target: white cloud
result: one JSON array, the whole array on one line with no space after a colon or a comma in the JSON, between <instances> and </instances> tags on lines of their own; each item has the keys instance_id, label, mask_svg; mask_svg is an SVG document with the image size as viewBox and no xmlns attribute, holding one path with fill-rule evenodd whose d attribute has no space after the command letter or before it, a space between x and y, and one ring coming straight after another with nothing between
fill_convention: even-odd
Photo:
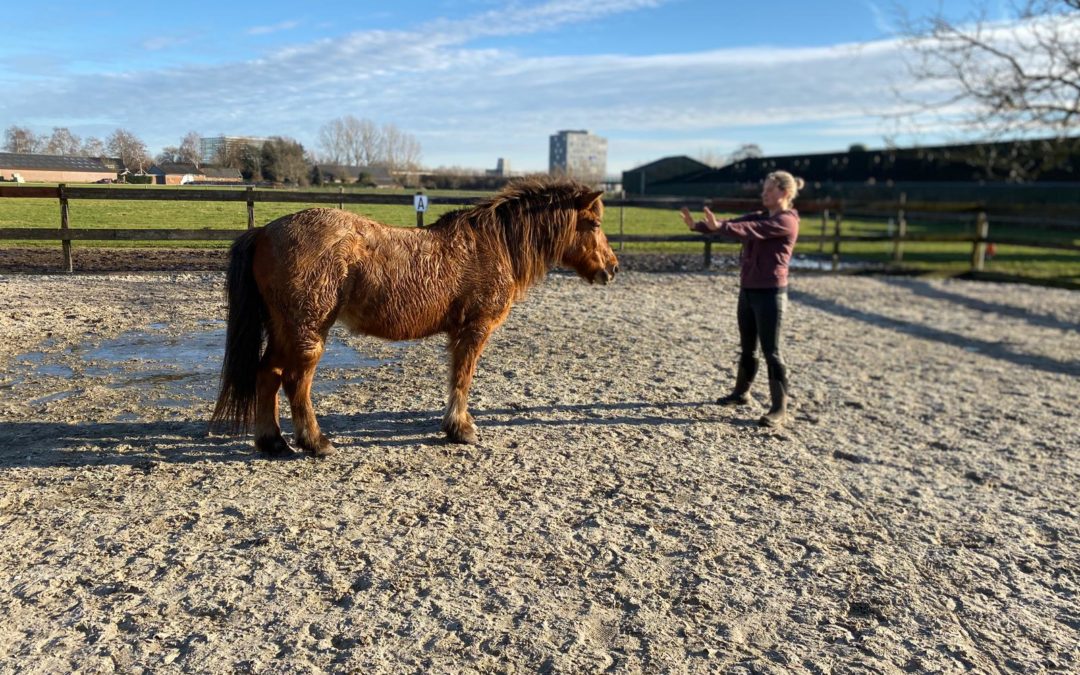
<instances>
[{"instance_id":1,"label":"white cloud","mask_svg":"<svg viewBox=\"0 0 1080 675\"><path fill-rule=\"evenodd\" d=\"M192 42L193 38L189 37L169 36L164 35L160 36L156 36L144 39L140 44L141 48L148 51L159 51L176 47Z\"/></svg>"},{"instance_id":2,"label":"white cloud","mask_svg":"<svg viewBox=\"0 0 1080 675\"><path fill-rule=\"evenodd\" d=\"M288 20L271 25L257 26L245 30L248 35L265 35L290 30L299 26L299 22L294 20Z\"/></svg>"},{"instance_id":3,"label":"white cloud","mask_svg":"<svg viewBox=\"0 0 1080 675\"><path fill-rule=\"evenodd\" d=\"M503 36L548 31L563 25L593 21L616 14L657 7L671 2L671 0L552 0L535 6L512 5L460 20L437 20L423 27L421 32L432 32L446 36L454 35L462 41L484 36Z\"/></svg>"},{"instance_id":4,"label":"white cloud","mask_svg":"<svg viewBox=\"0 0 1080 675\"><path fill-rule=\"evenodd\" d=\"M346 113L393 124L419 137L427 164L489 166L501 155L519 169L546 169L548 136L561 128L586 128L609 138L609 170L617 171L663 155L730 150L735 144L802 133L791 145L794 151L843 148L850 142L873 143L891 130L880 116L895 107L891 86L910 86L901 58L901 43L891 40L831 47L722 49L648 56L594 55L531 57L506 49L470 47L475 38L547 30L561 25L656 6L661 0L552 1L539 6L504 9L497 16L489 11L462 20L433 22L413 31L367 31L290 47L244 62L27 83L17 80L18 95L0 100L0 120L32 125L63 118L73 130L108 119L139 134L153 147L177 143L184 132L292 135L313 148L319 126ZM768 152L786 153L790 149L769 143Z\"/></svg>"},{"instance_id":5,"label":"white cloud","mask_svg":"<svg viewBox=\"0 0 1080 675\"><path fill-rule=\"evenodd\" d=\"M885 35L894 35L897 31L897 27L893 18L890 18L882 8L879 3L874 0L864 0L864 3L870 11L874 21L875 28Z\"/></svg>"}]
</instances>

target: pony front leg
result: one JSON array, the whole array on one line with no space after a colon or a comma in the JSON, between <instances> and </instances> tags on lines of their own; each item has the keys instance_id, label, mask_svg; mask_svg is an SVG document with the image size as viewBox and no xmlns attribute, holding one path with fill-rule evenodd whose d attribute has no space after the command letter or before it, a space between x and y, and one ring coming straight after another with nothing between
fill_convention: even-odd
<instances>
[{"instance_id":1,"label":"pony front leg","mask_svg":"<svg viewBox=\"0 0 1080 675\"><path fill-rule=\"evenodd\" d=\"M481 331L473 329L464 331L452 336L448 346L451 352L450 388L448 401L441 428L446 433L449 441L456 443L474 444L478 442L477 429L472 416L468 411L468 396L478 360L490 335L490 329Z\"/></svg>"}]
</instances>

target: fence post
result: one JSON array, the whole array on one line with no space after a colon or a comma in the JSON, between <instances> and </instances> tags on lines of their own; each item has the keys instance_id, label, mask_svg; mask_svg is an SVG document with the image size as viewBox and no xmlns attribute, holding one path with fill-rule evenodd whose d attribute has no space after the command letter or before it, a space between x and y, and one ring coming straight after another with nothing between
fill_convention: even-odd
<instances>
[{"instance_id":1,"label":"fence post","mask_svg":"<svg viewBox=\"0 0 1080 675\"><path fill-rule=\"evenodd\" d=\"M61 229L65 235L62 241L63 263L65 270L69 273L73 273L73 263L71 249L71 240L67 235L69 228L69 203L66 195L65 184L59 184L59 196L61 216Z\"/></svg>"},{"instance_id":2,"label":"fence post","mask_svg":"<svg viewBox=\"0 0 1080 675\"><path fill-rule=\"evenodd\" d=\"M819 241L819 253L824 252L824 239L827 235L827 224L829 219L830 211L827 207L822 211L821 224L821 238Z\"/></svg>"},{"instance_id":3,"label":"fence post","mask_svg":"<svg viewBox=\"0 0 1080 675\"><path fill-rule=\"evenodd\" d=\"M253 187L249 185L246 189L247 201L247 226L249 230L254 229L254 210Z\"/></svg>"},{"instance_id":4,"label":"fence post","mask_svg":"<svg viewBox=\"0 0 1080 675\"><path fill-rule=\"evenodd\" d=\"M903 243L907 233L906 208L906 192L901 192L899 199L899 204L897 214L897 228L894 236L892 261L898 263L902 261L903 251Z\"/></svg>"},{"instance_id":5,"label":"fence post","mask_svg":"<svg viewBox=\"0 0 1080 675\"><path fill-rule=\"evenodd\" d=\"M980 211L977 216L976 223L976 236L974 240L972 254L972 271L983 271L989 231L989 224L987 215L984 211Z\"/></svg>"},{"instance_id":6,"label":"fence post","mask_svg":"<svg viewBox=\"0 0 1080 675\"><path fill-rule=\"evenodd\" d=\"M339 210L344 210L344 201L343 197L344 193L344 187L339 185Z\"/></svg>"},{"instance_id":7,"label":"fence post","mask_svg":"<svg viewBox=\"0 0 1080 675\"><path fill-rule=\"evenodd\" d=\"M624 205L620 202L619 215L619 234L620 238L618 248L619 253L623 251L624 243L623 239L624 235ZM625 201L626 194L624 189L621 192L621 201Z\"/></svg>"},{"instance_id":8,"label":"fence post","mask_svg":"<svg viewBox=\"0 0 1080 675\"><path fill-rule=\"evenodd\" d=\"M424 211L417 207L416 216L416 227L420 228L424 228ZM424 191L419 190L415 192L415 196L422 196Z\"/></svg>"},{"instance_id":9,"label":"fence post","mask_svg":"<svg viewBox=\"0 0 1080 675\"><path fill-rule=\"evenodd\" d=\"M841 236L841 230L842 212L838 210L835 215L834 222L833 247L831 265L831 271L834 273L838 271L839 267L840 254Z\"/></svg>"}]
</instances>

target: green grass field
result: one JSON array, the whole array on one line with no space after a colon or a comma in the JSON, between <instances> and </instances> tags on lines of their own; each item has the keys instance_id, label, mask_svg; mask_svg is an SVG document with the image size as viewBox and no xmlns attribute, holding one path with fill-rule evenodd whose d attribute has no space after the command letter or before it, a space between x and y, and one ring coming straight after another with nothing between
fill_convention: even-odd
<instances>
[{"instance_id":1,"label":"green grass field","mask_svg":"<svg viewBox=\"0 0 1080 675\"><path fill-rule=\"evenodd\" d=\"M82 199L70 201L69 214L71 228L195 228L240 229L246 227L246 205L242 202L130 201ZM1005 245L998 245L994 258L987 260L984 276L1028 280L1080 287L1080 252ZM608 207L603 229L611 236L622 232L629 235L682 235L688 233L675 209L630 208ZM971 243L905 242L902 269L947 275L962 274L970 269ZM51 199L0 198L0 227L59 228L60 218L59 202ZM1033 239L1037 241L1080 243L1080 232L1032 229L1021 226L990 223L990 237ZM892 260L892 242L844 242L841 248L841 261L884 265ZM412 206L347 204L346 209L394 226L415 226L416 216ZM908 226L909 234L971 234L974 230L973 222L936 222L911 220ZM675 252L701 254L704 248L699 242L626 243L621 247L624 252ZM311 206L330 206L334 204L255 203L255 224L263 224L283 215ZM881 235L890 231L887 219L843 219L843 235ZM158 241L154 242L85 242L76 246L108 246L225 247L227 242ZM456 191L428 191L432 203L424 222L432 223L442 214L460 206L438 204L439 197L474 197L482 194ZM799 255L830 257L832 243L801 242L796 249ZM822 234L820 215L806 215L802 223L803 236ZM0 246L58 246L60 242L5 240ZM717 256L737 252L737 244L718 243L712 247ZM411 195L413 190L370 190L375 193ZM335 195L337 187L320 190ZM831 221L825 233L832 236ZM351 195L365 190L350 190Z\"/></svg>"}]
</instances>

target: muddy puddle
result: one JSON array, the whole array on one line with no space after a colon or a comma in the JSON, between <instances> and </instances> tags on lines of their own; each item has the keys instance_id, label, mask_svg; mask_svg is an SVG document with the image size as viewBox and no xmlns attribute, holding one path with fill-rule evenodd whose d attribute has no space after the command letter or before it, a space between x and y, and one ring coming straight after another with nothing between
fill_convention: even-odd
<instances>
[{"instance_id":1,"label":"muddy puddle","mask_svg":"<svg viewBox=\"0 0 1080 675\"><path fill-rule=\"evenodd\" d=\"M197 330L185 333L171 333L167 324L150 324L144 329L125 332L113 338L61 348L51 341L42 342L41 349L16 355L0 381L0 390L17 398L20 393L27 404L39 408L105 388L140 406L153 406L178 412L197 400L212 401L216 397L225 341L225 325L223 321L200 322ZM361 378L364 370L398 362L407 343L393 343L390 350L382 349L378 357L365 354L332 334L320 363L312 389L315 394L326 394ZM135 418L134 412L119 411L117 420Z\"/></svg>"}]
</instances>

